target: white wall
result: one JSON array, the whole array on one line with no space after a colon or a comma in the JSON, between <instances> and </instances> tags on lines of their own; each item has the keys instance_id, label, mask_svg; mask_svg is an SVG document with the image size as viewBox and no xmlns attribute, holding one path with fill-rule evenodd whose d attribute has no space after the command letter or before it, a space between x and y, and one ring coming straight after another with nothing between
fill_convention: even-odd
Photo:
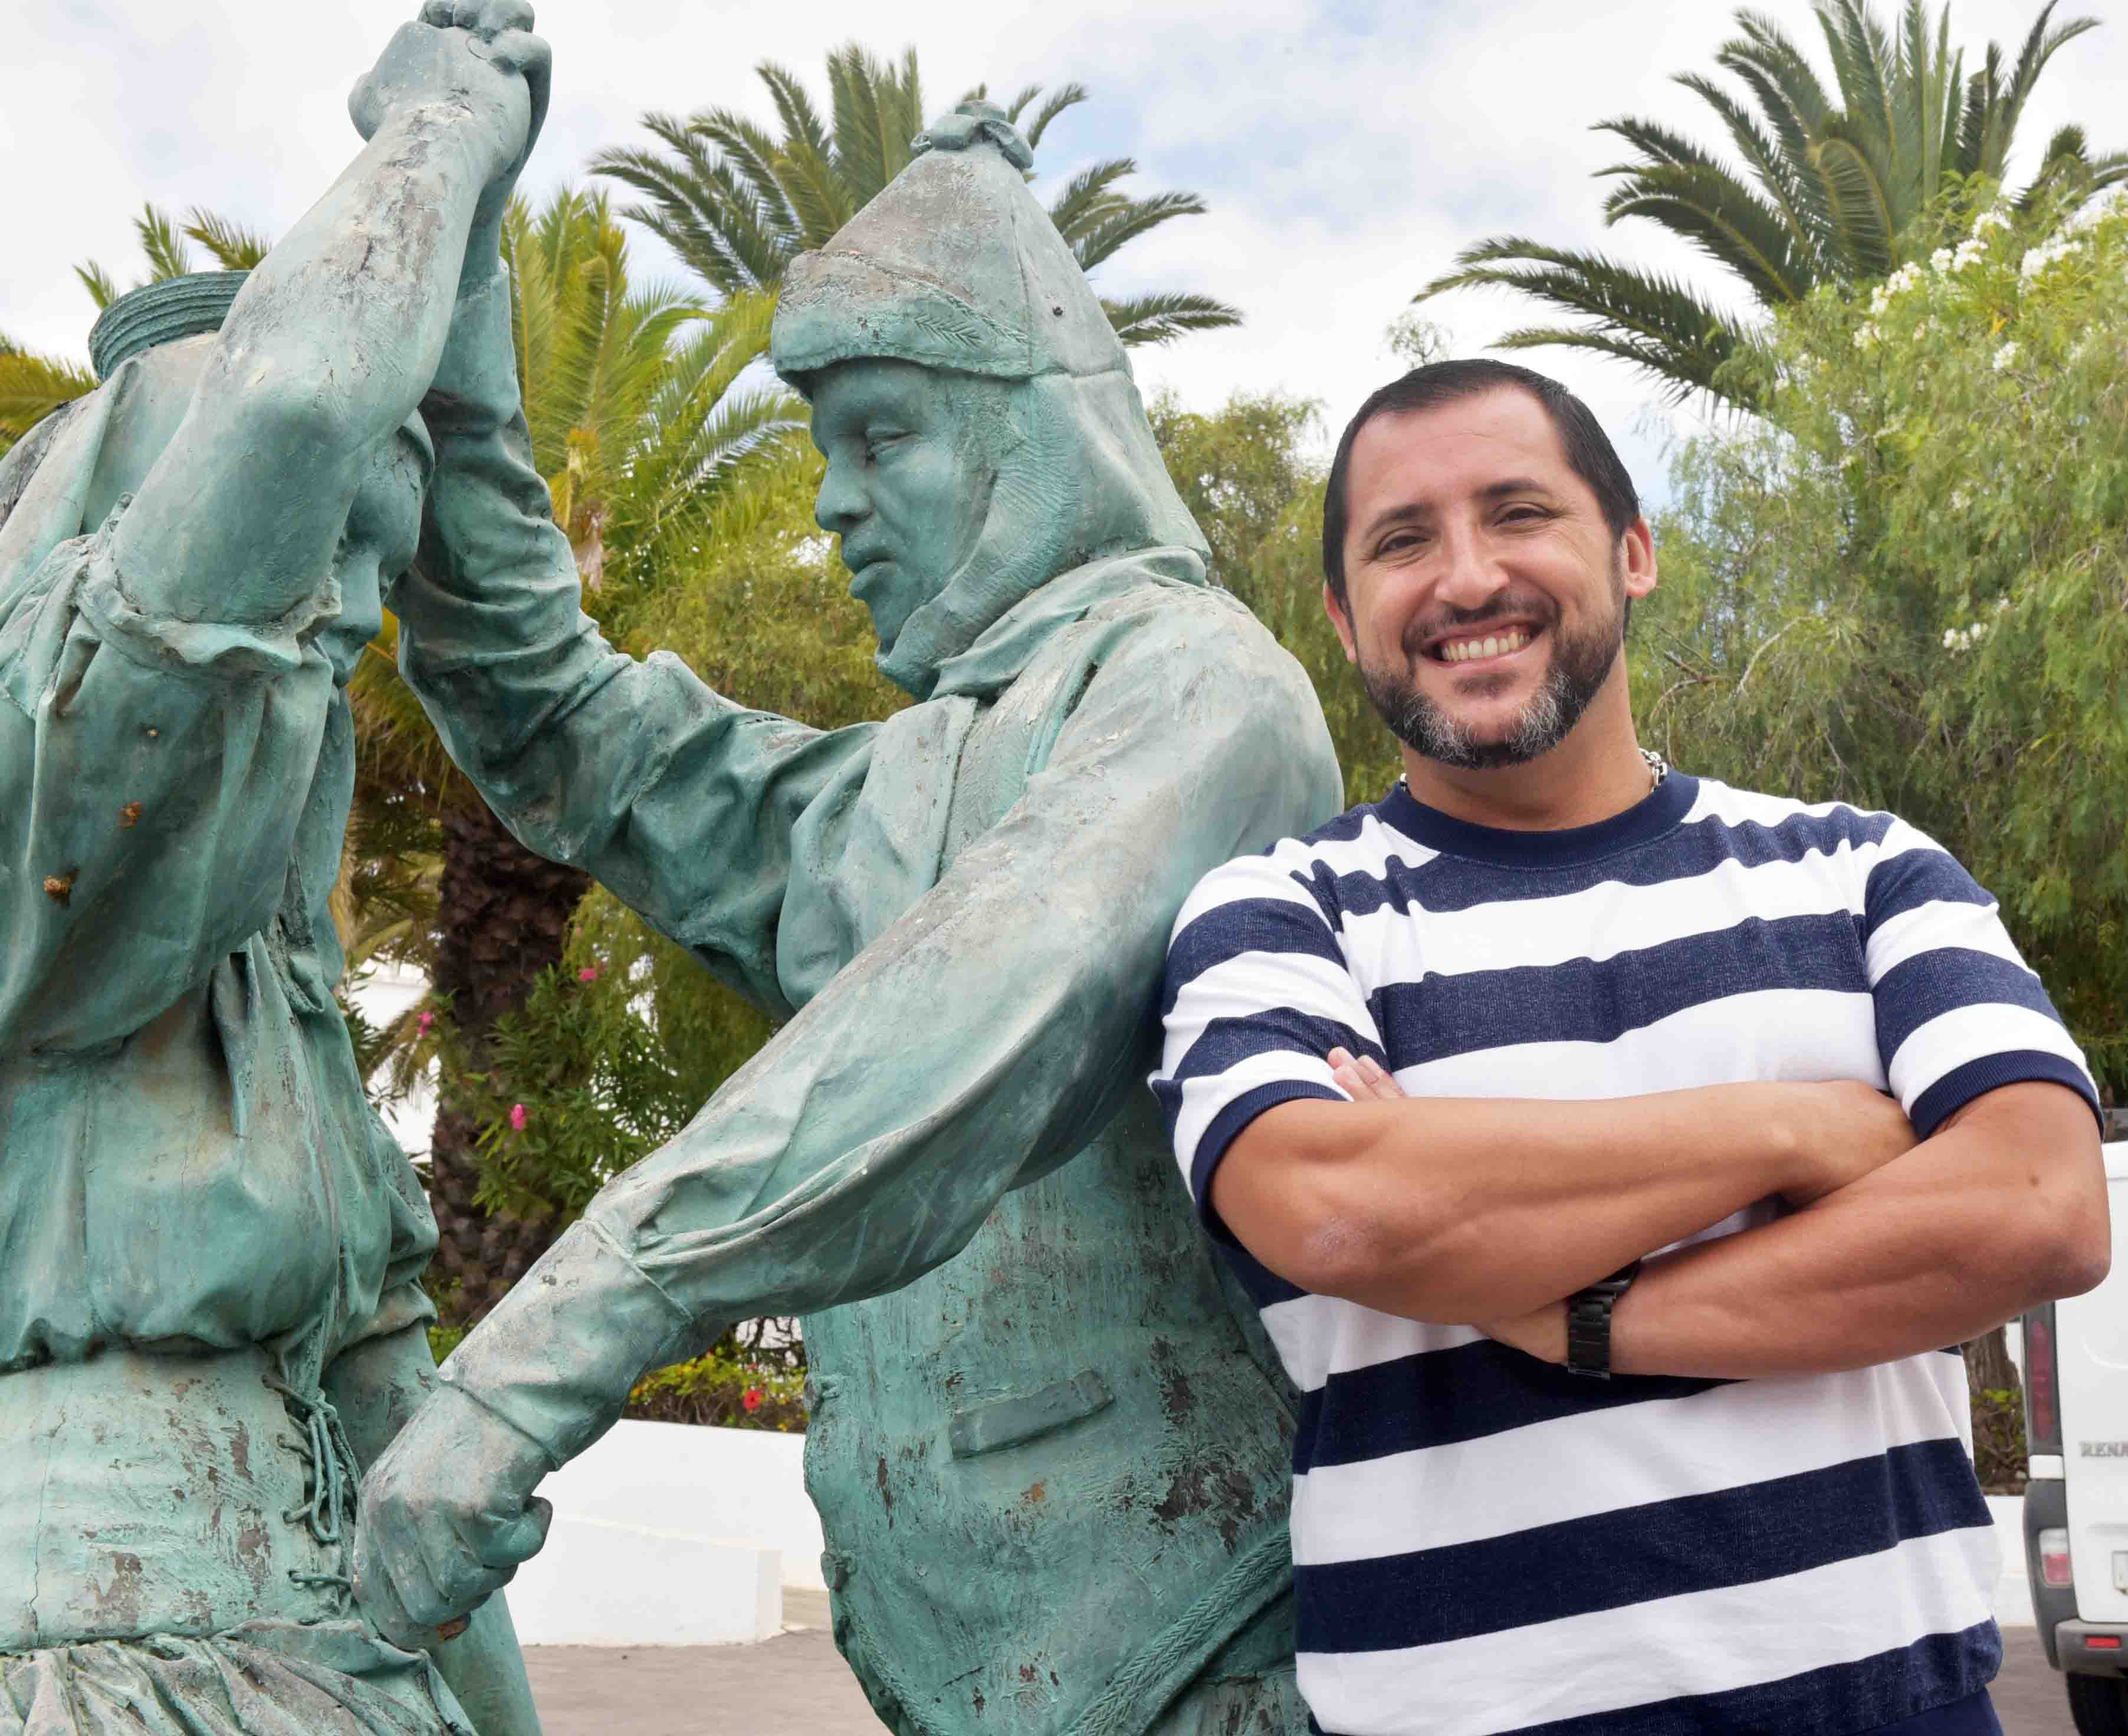
<instances>
[{"instance_id":1,"label":"white wall","mask_svg":"<svg viewBox=\"0 0 2128 1736\"><path fill-rule=\"evenodd\" d=\"M765 1639L781 1631L783 1587L825 1589L819 1566L823 1544L818 1519L802 1487L803 1435L626 1421L541 1486L556 1515L547 1548L519 1572L508 1596L520 1639L527 1644L655 1645L728 1644Z\"/></svg>"}]
</instances>

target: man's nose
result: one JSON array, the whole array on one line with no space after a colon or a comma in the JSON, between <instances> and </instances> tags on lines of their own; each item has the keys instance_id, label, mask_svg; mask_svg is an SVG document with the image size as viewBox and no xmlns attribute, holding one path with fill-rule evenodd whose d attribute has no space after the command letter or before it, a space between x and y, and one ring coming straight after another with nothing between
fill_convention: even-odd
<instances>
[{"instance_id":1,"label":"man's nose","mask_svg":"<svg viewBox=\"0 0 2128 1736\"><path fill-rule=\"evenodd\" d=\"M821 529L834 535L846 535L869 515L869 501L844 466L829 463L816 497L815 521Z\"/></svg>"},{"instance_id":2,"label":"man's nose","mask_svg":"<svg viewBox=\"0 0 2128 1736\"><path fill-rule=\"evenodd\" d=\"M1472 526L1447 530L1443 538L1444 567L1435 587L1436 600L1466 611L1483 606L1506 586L1508 578L1486 538Z\"/></svg>"}]
</instances>

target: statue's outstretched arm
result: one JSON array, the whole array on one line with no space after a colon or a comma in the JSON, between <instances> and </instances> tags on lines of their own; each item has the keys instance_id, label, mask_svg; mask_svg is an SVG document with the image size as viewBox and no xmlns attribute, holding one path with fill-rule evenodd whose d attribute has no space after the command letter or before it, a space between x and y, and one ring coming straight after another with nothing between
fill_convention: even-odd
<instances>
[{"instance_id":1,"label":"statue's outstretched arm","mask_svg":"<svg viewBox=\"0 0 2128 1736\"><path fill-rule=\"evenodd\" d=\"M1233 855L1321 822L1339 799L1334 757L1304 675L1253 626L1243 639L1209 607L1123 622L1086 653L1098 671L1044 769L1004 820L958 856L941 882L845 970L722 1089L678 1138L614 1182L446 1364L444 1385L366 1484L358 1572L373 1611L397 1600L419 1620L468 1606L538 1544L542 1516L525 1502L539 1477L602 1434L645 1370L696 1352L733 1318L818 1311L905 1284L960 1250L1005 1193L1072 1155L1142 1080L1171 920L1199 877Z\"/></svg>"},{"instance_id":2,"label":"statue's outstretched arm","mask_svg":"<svg viewBox=\"0 0 2128 1736\"><path fill-rule=\"evenodd\" d=\"M639 661L613 650L581 611L578 571L567 538L553 522L548 491L532 464L511 343L508 283L489 249L471 263L449 347L423 414L438 456L419 561L387 600L399 618L401 671L426 706L450 755L517 837L541 856L579 866L759 1004L787 1015L775 970L775 933L791 870L792 826L834 779L848 772L874 729L870 724L828 733L726 701L668 653Z\"/></svg>"},{"instance_id":3,"label":"statue's outstretched arm","mask_svg":"<svg viewBox=\"0 0 2128 1736\"><path fill-rule=\"evenodd\" d=\"M469 231L514 179L544 98L548 50L524 29L532 15L518 0L487 0L464 8L477 28L451 28L449 0L431 0L424 14L442 21L405 26L355 92L350 108L369 141L359 157L257 268L235 301L179 431L140 486L116 535L115 564L145 611L197 621L263 623L278 621L308 598L328 569L371 455L416 408L442 354Z\"/></svg>"}]
</instances>

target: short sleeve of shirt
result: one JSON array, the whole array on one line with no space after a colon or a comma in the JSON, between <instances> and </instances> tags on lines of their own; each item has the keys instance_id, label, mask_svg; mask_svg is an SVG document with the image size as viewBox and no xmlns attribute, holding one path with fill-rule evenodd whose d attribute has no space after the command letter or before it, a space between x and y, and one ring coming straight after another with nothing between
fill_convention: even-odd
<instances>
[{"instance_id":1,"label":"short sleeve of shirt","mask_svg":"<svg viewBox=\"0 0 2128 1736\"><path fill-rule=\"evenodd\" d=\"M1337 1046L1389 1065L1375 1020L1323 910L1294 871L1305 869L1304 847L1289 842L1267 854L1228 862L1201 881L1178 916L1166 963L1163 1062L1149 1082L1165 1114L1176 1159L1208 1227L1224 1241L1233 1240L1208 1204L1213 1176L1232 1142L1256 1117L1280 1103L1301 1098L1344 1101L1347 1094L1333 1082L1326 1053Z\"/></svg>"},{"instance_id":2,"label":"short sleeve of shirt","mask_svg":"<svg viewBox=\"0 0 2128 1736\"><path fill-rule=\"evenodd\" d=\"M2036 1080L2056 1081L2079 1093L2098 1113L2098 1097L2085 1061L2037 976L2025 963L2000 919L1997 903L1950 855L1916 828L1894 821L1869 871L1864 900L1864 937L1880 1053L1891 1089L1924 1139L1966 1103L2006 1084Z\"/></svg>"}]
</instances>

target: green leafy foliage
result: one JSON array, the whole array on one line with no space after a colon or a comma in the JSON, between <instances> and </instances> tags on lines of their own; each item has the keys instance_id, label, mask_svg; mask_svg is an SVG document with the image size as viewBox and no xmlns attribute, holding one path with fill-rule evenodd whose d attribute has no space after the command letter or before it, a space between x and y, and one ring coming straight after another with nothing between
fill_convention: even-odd
<instances>
[{"instance_id":1,"label":"green leafy foliage","mask_svg":"<svg viewBox=\"0 0 2128 1736\"><path fill-rule=\"evenodd\" d=\"M1932 17L1925 0L1905 0L1891 25L1865 0L1816 0L1812 11L1834 77L1829 90L1804 50L1764 12L1738 12L1738 32L1715 57L1739 91L1694 71L1675 76L1719 121L1734 163L1654 121L1626 116L1598 126L1625 142L1633 156L1598 173L1616 183L1603 206L1607 225L1634 217L1659 224L1735 277L1761 308L1794 306L1823 286L1869 283L1927 254L1915 226L1938 200L1972 180L2000 183L2031 92L2056 52L2098 25L2092 17L2053 22L2059 0L2042 5L2013 64L1992 42L1972 72L1950 40L1949 5ZM1677 400L1699 391L1740 408L1757 407L1759 372L1745 366L1758 343L1756 330L1677 279L1598 254L1556 247L1522 236L1499 236L1475 244L1415 299L1473 285L1512 288L1591 324L1517 328L1499 340L1506 349L1558 344L1609 354L1634 364ZM2026 211L2068 190L2088 197L2128 178L2128 154L2091 156L2083 129L2069 125L2049 140L2038 173L2016 202Z\"/></svg>"},{"instance_id":2,"label":"green leafy foliage","mask_svg":"<svg viewBox=\"0 0 2128 1736\"><path fill-rule=\"evenodd\" d=\"M761 1364L740 1359L720 1348L696 1360L658 1370L644 1377L632 1391L625 1415L639 1420L803 1433L807 1423L804 1372Z\"/></svg>"},{"instance_id":3,"label":"green leafy foliage","mask_svg":"<svg viewBox=\"0 0 2128 1736\"><path fill-rule=\"evenodd\" d=\"M1170 394L1156 398L1148 409L1154 432L1170 474L1212 548L1214 577L1242 600L1303 666L1317 690L1344 774L1347 800L1375 799L1393 784L1399 768L1395 744L1369 703L1323 609L1321 557L1322 494L1326 466L1312 453L1319 411L1311 401L1279 395L1243 392L1213 415L1188 411Z\"/></svg>"},{"instance_id":4,"label":"green leafy foliage","mask_svg":"<svg viewBox=\"0 0 2128 1736\"><path fill-rule=\"evenodd\" d=\"M1765 422L1691 442L1677 456L1675 506L1657 527L1664 586L1635 616L1634 676L1643 737L1688 767L1749 785L1893 809L1932 833L2000 899L2007 923L2114 1093L2128 1084L2128 725L2118 678L2128 651L2128 208L2116 202L2077 223L2069 195L2029 214L1955 196L1931 218L1933 242L1867 297L1822 290L1777 320L1757 387L1768 407Z\"/></svg>"},{"instance_id":5,"label":"green leafy foliage","mask_svg":"<svg viewBox=\"0 0 2128 1736\"><path fill-rule=\"evenodd\" d=\"M93 390L97 382L85 366L28 353L0 332L0 457L53 410Z\"/></svg>"}]
</instances>

